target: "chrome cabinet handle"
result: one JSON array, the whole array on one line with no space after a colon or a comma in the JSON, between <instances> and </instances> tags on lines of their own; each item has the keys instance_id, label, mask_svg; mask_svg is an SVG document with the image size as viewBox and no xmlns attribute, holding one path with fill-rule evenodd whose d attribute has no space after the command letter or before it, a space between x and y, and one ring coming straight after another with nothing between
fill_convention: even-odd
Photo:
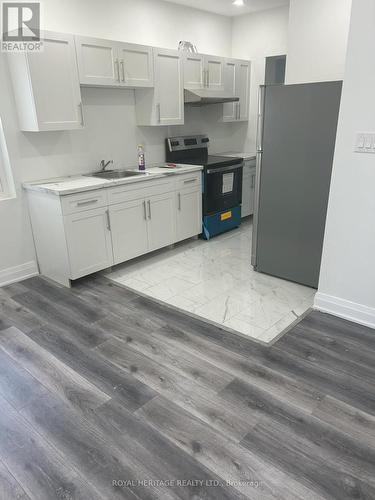
<instances>
[{"instance_id":1,"label":"chrome cabinet handle","mask_svg":"<svg viewBox=\"0 0 375 500\"><path fill-rule=\"evenodd\" d=\"M120 77L119 62L117 58L115 61L115 66L116 78L119 83L120 81Z\"/></svg>"},{"instance_id":2,"label":"chrome cabinet handle","mask_svg":"<svg viewBox=\"0 0 375 500\"><path fill-rule=\"evenodd\" d=\"M211 86L210 85L210 74L208 69L207 71L207 87Z\"/></svg>"},{"instance_id":3,"label":"chrome cabinet handle","mask_svg":"<svg viewBox=\"0 0 375 500\"><path fill-rule=\"evenodd\" d=\"M149 219L153 218L152 217L151 208L151 204L150 200L147 201L148 205Z\"/></svg>"},{"instance_id":4,"label":"chrome cabinet handle","mask_svg":"<svg viewBox=\"0 0 375 500\"><path fill-rule=\"evenodd\" d=\"M120 65L121 65L122 75L122 82L125 82L125 75L124 64L124 60L121 60Z\"/></svg>"},{"instance_id":5,"label":"chrome cabinet handle","mask_svg":"<svg viewBox=\"0 0 375 500\"><path fill-rule=\"evenodd\" d=\"M195 178L193 179L186 180L185 179L184 184L187 184L192 183L197 181L197 179Z\"/></svg>"},{"instance_id":6,"label":"chrome cabinet handle","mask_svg":"<svg viewBox=\"0 0 375 500\"><path fill-rule=\"evenodd\" d=\"M146 201L143 201L144 217L145 220L147 220L147 214L146 205Z\"/></svg>"},{"instance_id":7,"label":"chrome cabinet handle","mask_svg":"<svg viewBox=\"0 0 375 500\"><path fill-rule=\"evenodd\" d=\"M182 211L181 210L181 193L178 193L178 210Z\"/></svg>"},{"instance_id":8,"label":"chrome cabinet handle","mask_svg":"<svg viewBox=\"0 0 375 500\"><path fill-rule=\"evenodd\" d=\"M107 226L108 231L111 231L111 224L109 210L106 210Z\"/></svg>"},{"instance_id":9,"label":"chrome cabinet handle","mask_svg":"<svg viewBox=\"0 0 375 500\"><path fill-rule=\"evenodd\" d=\"M255 187L255 174L252 174L251 189L254 189Z\"/></svg>"},{"instance_id":10,"label":"chrome cabinet handle","mask_svg":"<svg viewBox=\"0 0 375 500\"><path fill-rule=\"evenodd\" d=\"M238 106L239 108L239 113L238 118L240 121L241 117L241 104L240 101Z\"/></svg>"},{"instance_id":11,"label":"chrome cabinet handle","mask_svg":"<svg viewBox=\"0 0 375 500\"><path fill-rule=\"evenodd\" d=\"M81 206L85 206L93 204L98 202L100 200L96 199L92 199L92 200L83 201L81 202L77 202L77 207Z\"/></svg>"},{"instance_id":12,"label":"chrome cabinet handle","mask_svg":"<svg viewBox=\"0 0 375 500\"><path fill-rule=\"evenodd\" d=\"M81 101L78 105L80 114L80 118L81 118L80 122L83 127L84 125L84 121L83 106Z\"/></svg>"}]
</instances>

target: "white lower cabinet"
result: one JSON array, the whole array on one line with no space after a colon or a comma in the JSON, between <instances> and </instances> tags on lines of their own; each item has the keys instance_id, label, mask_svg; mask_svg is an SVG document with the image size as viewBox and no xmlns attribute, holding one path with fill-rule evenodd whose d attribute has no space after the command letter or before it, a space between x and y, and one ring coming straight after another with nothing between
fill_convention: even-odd
<instances>
[{"instance_id":1,"label":"white lower cabinet","mask_svg":"<svg viewBox=\"0 0 375 500\"><path fill-rule=\"evenodd\" d=\"M139 199L110 206L109 212L110 216L110 223L112 238L114 264L118 264L160 248L170 245L174 242L175 223L174 210L174 193L166 193L159 195L153 196L147 199Z\"/></svg>"},{"instance_id":2,"label":"white lower cabinet","mask_svg":"<svg viewBox=\"0 0 375 500\"><path fill-rule=\"evenodd\" d=\"M88 191L62 196L31 190L28 198L39 267L42 274L68 287L71 281L110 267L199 234L201 230L202 204L201 193L201 172L194 171L189 174L183 174L136 183Z\"/></svg>"},{"instance_id":3,"label":"white lower cabinet","mask_svg":"<svg viewBox=\"0 0 375 500\"><path fill-rule=\"evenodd\" d=\"M176 241L181 241L199 234L201 233L202 221L201 211L202 197L200 190L192 189L182 189L176 193L177 216L176 219Z\"/></svg>"},{"instance_id":4,"label":"white lower cabinet","mask_svg":"<svg viewBox=\"0 0 375 500\"><path fill-rule=\"evenodd\" d=\"M166 194L157 195L147 200L148 224L148 229L149 251L153 251L174 243L175 225L175 214L174 193L164 193Z\"/></svg>"},{"instance_id":5,"label":"white lower cabinet","mask_svg":"<svg viewBox=\"0 0 375 500\"><path fill-rule=\"evenodd\" d=\"M109 221L109 213L106 207L96 209L81 211L71 215L65 216L64 221L66 241L70 266L70 279L76 279L94 272L110 267L113 263L111 236Z\"/></svg>"},{"instance_id":6,"label":"white lower cabinet","mask_svg":"<svg viewBox=\"0 0 375 500\"><path fill-rule=\"evenodd\" d=\"M254 160L245 161L243 171L242 201L241 213L242 217L246 217L254 214L255 190L255 184L256 168L254 164Z\"/></svg>"},{"instance_id":7,"label":"white lower cabinet","mask_svg":"<svg viewBox=\"0 0 375 500\"><path fill-rule=\"evenodd\" d=\"M113 250L114 264L118 264L141 255L147 253L148 249L147 221L146 208L146 200L135 200L111 206L109 210Z\"/></svg>"}]
</instances>

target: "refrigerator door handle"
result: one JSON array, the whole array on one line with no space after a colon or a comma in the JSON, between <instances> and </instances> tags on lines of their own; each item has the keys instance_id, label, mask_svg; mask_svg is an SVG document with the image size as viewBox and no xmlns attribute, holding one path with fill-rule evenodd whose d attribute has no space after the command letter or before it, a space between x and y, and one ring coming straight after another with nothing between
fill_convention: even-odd
<instances>
[{"instance_id":1,"label":"refrigerator door handle","mask_svg":"<svg viewBox=\"0 0 375 500\"><path fill-rule=\"evenodd\" d=\"M256 270L257 262L257 251L258 229L259 214L260 194L260 184L262 165L262 160L263 152L257 152L256 169L255 183L254 204L253 226L252 241L252 245L251 264Z\"/></svg>"},{"instance_id":2,"label":"refrigerator door handle","mask_svg":"<svg viewBox=\"0 0 375 500\"><path fill-rule=\"evenodd\" d=\"M263 125L265 101L265 94L266 86L260 85L258 93L258 106L257 129L256 147L257 151L256 166L255 189L254 198L254 207L253 226L252 243L251 264L256 270L257 262L257 251L258 229L259 212L260 194L260 184L262 164L263 148Z\"/></svg>"},{"instance_id":3,"label":"refrigerator door handle","mask_svg":"<svg viewBox=\"0 0 375 500\"><path fill-rule=\"evenodd\" d=\"M263 129L264 111L265 95L265 91L266 87L264 85L260 85L258 93L258 108L257 125L257 129L256 148L258 152L263 150Z\"/></svg>"}]
</instances>

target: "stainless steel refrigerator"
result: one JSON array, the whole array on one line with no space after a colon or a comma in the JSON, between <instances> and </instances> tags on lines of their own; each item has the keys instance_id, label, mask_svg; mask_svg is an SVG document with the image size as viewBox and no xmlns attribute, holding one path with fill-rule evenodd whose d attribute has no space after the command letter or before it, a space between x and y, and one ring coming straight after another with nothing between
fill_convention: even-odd
<instances>
[{"instance_id":1,"label":"stainless steel refrigerator","mask_svg":"<svg viewBox=\"0 0 375 500\"><path fill-rule=\"evenodd\" d=\"M342 86L342 82L325 82L311 84L264 86L260 87L258 121L256 194L252 249L252 264L257 271L316 288L318 283L334 151Z\"/></svg>"}]
</instances>

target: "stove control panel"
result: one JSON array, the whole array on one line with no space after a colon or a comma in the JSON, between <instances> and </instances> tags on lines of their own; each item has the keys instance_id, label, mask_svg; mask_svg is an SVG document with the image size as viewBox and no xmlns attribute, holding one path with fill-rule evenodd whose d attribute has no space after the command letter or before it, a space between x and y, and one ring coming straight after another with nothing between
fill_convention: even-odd
<instances>
[{"instance_id":1,"label":"stove control panel","mask_svg":"<svg viewBox=\"0 0 375 500\"><path fill-rule=\"evenodd\" d=\"M167 141L167 147L170 152L177 151L182 151L192 149L203 149L201 148L208 149L209 139L206 135L197 135L195 136L189 136L175 137L167 138L166 143Z\"/></svg>"}]
</instances>

